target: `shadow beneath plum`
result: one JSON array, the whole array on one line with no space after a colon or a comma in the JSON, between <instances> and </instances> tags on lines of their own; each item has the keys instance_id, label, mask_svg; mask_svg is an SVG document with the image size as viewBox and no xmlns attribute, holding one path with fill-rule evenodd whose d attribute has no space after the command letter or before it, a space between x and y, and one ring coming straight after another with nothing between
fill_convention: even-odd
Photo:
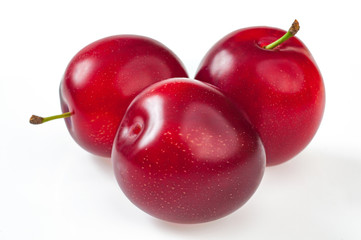
<instances>
[{"instance_id":1,"label":"shadow beneath plum","mask_svg":"<svg viewBox=\"0 0 361 240\"><path fill-rule=\"evenodd\" d=\"M153 222L155 226L163 231L183 237L193 237L196 239L233 239L232 236L239 236L238 232L247 227L251 222L247 222L247 218L253 213L249 209L243 208L236 212L223 218L210 222L195 224L183 224L171 223L156 219L155 218Z\"/></svg>"},{"instance_id":2,"label":"shadow beneath plum","mask_svg":"<svg viewBox=\"0 0 361 240\"><path fill-rule=\"evenodd\" d=\"M91 159L92 161L96 166L103 174L113 178L114 175L113 170L111 159L112 158L108 158L92 155L91 154Z\"/></svg>"},{"instance_id":3,"label":"shadow beneath plum","mask_svg":"<svg viewBox=\"0 0 361 240\"><path fill-rule=\"evenodd\" d=\"M211 222L191 225L170 223L155 219L153 222L155 227L180 237L190 237L196 239L240 239L240 237L265 237L269 234L273 235L272 239L278 234L282 235L279 223L285 224L281 228L292 233L296 229L307 229L294 239L300 239L311 233L331 239L341 230L334 228L333 224L320 217L320 212L328 215L329 219L337 219L341 222L347 219L348 215L339 215L346 207L346 212L352 212L352 209L361 209L361 192L360 188L361 178L361 159L355 154L344 155L340 152L333 153L327 150L308 150L296 157L292 160L281 165L266 168L265 175L259 188L253 197L241 208L232 214L221 219ZM299 218L303 226L293 226L291 219ZM357 217L359 213L355 212L352 216ZM336 212L334 206L339 206ZM312 227L317 224L318 228ZM281 215L279 218L275 214Z\"/></svg>"}]
</instances>

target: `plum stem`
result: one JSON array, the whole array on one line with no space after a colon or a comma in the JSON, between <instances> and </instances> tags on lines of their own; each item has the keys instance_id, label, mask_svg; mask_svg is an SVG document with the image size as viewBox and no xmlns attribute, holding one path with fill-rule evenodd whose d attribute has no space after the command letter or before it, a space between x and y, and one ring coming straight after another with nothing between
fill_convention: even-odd
<instances>
[{"instance_id":1,"label":"plum stem","mask_svg":"<svg viewBox=\"0 0 361 240\"><path fill-rule=\"evenodd\" d=\"M32 115L29 122L32 124L42 124L42 123L50 121L55 119L64 118L70 117L72 114L71 112L67 112L59 115L57 115L46 117L42 117L34 115Z\"/></svg>"},{"instance_id":2,"label":"plum stem","mask_svg":"<svg viewBox=\"0 0 361 240\"><path fill-rule=\"evenodd\" d=\"M272 49L276 47L282 43L286 41L290 38L296 35L300 28L299 24L300 23L296 20L295 19L292 25L288 31L289 32L285 33L282 37L277 40L266 46L265 45L265 49Z\"/></svg>"}]
</instances>

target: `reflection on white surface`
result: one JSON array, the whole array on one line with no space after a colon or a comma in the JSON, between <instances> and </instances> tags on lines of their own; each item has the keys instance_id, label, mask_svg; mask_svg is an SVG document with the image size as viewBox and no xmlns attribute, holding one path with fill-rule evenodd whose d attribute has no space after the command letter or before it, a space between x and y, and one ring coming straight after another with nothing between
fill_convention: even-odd
<instances>
[{"instance_id":1,"label":"reflection on white surface","mask_svg":"<svg viewBox=\"0 0 361 240\"><path fill-rule=\"evenodd\" d=\"M160 130L164 120L163 111L163 101L161 97L156 95L146 99L143 105L146 110L148 114L149 118L148 124L146 126L145 132L139 143L139 148L142 148L149 144L157 135L157 134Z\"/></svg>"}]
</instances>

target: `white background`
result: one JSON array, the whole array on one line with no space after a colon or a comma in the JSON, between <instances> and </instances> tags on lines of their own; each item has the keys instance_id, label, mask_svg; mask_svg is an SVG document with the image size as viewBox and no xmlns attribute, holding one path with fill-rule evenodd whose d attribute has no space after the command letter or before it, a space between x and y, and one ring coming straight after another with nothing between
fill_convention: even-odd
<instances>
[{"instance_id":1,"label":"white background","mask_svg":"<svg viewBox=\"0 0 361 240\"><path fill-rule=\"evenodd\" d=\"M361 239L361 112L361 76L360 19L358 1L276 1L185 1L106 1L14 1L0 2L0 206L0 239L53 239L208 239L319 239ZM228 217L209 223L193 225L182 225L163 222L140 211L127 200L116 183L109 160L93 156L77 146L68 133L63 120L55 121L39 126L33 126L28 123L29 115L36 114L47 116L60 113L58 90L59 83L66 66L72 57L84 46L98 39L115 34L135 34L149 36L161 42L173 50L183 61L188 70L189 76L193 77L199 63L206 52L217 40L232 31L248 26L265 25L286 29L296 17L300 21L301 29L297 36L307 45L316 60L324 78L326 89L326 110L322 124L316 136L308 147L294 159L282 165L266 169L264 178L257 192L246 205Z\"/></svg>"}]
</instances>

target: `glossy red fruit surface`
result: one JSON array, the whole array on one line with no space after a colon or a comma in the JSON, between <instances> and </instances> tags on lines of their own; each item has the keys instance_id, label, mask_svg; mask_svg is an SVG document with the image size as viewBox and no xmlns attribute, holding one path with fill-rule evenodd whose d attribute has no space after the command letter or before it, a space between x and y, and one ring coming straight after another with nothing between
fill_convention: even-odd
<instances>
[{"instance_id":1,"label":"glossy red fruit surface","mask_svg":"<svg viewBox=\"0 0 361 240\"><path fill-rule=\"evenodd\" d=\"M160 82L149 87L136 97L129 107L121 124L114 142L112 160L117 181L125 194L134 204L152 216L168 221L182 223L196 223L214 220L222 217L234 211L243 205L252 195L256 190L263 175L265 164L265 155L263 146L256 132L238 109L219 91L213 86L194 80L176 78Z\"/></svg>"},{"instance_id":2,"label":"glossy red fruit surface","mask_svg":"<svg viewBox=\"0 0 361 240\"><path fill-rule=\"evenodd\" d=\"M271 50L263 49L266 45L272 43L286 33L285 31L268 27L255 27L236 31L223 38L210 49L200 65L195 78L202 81L210 83L220 88L222 92L232 99L234 103L248 115L250 121L255 127L259 133L265 148L267 161L267 166L279 164L292 158L306 147L315 134L320 124L323 115L325 104L325 91L323 81L319 70L311 54L303 43L295 37L290 39Z\"/></svg>"},{"instance_id":3,"label":"glossy red fruit surface","mask_svg":"<svg viewBox=\"0 0 361 240\"><path fill-rule=\"evenodd\" d=\"M110 157L113 140L122 118L129 104L138 93L151 84L172 77L186 77L187 73L179 59L170 50L160 43L152 39L140 36L126 35L118 35L99 40L89 45L76 54L69 64L66 70L60 86L60 95L62 111L72 113L71 117L65 119L68 130L76 142L86 150L96 155Z\"/></svg>"}]
</instances>

